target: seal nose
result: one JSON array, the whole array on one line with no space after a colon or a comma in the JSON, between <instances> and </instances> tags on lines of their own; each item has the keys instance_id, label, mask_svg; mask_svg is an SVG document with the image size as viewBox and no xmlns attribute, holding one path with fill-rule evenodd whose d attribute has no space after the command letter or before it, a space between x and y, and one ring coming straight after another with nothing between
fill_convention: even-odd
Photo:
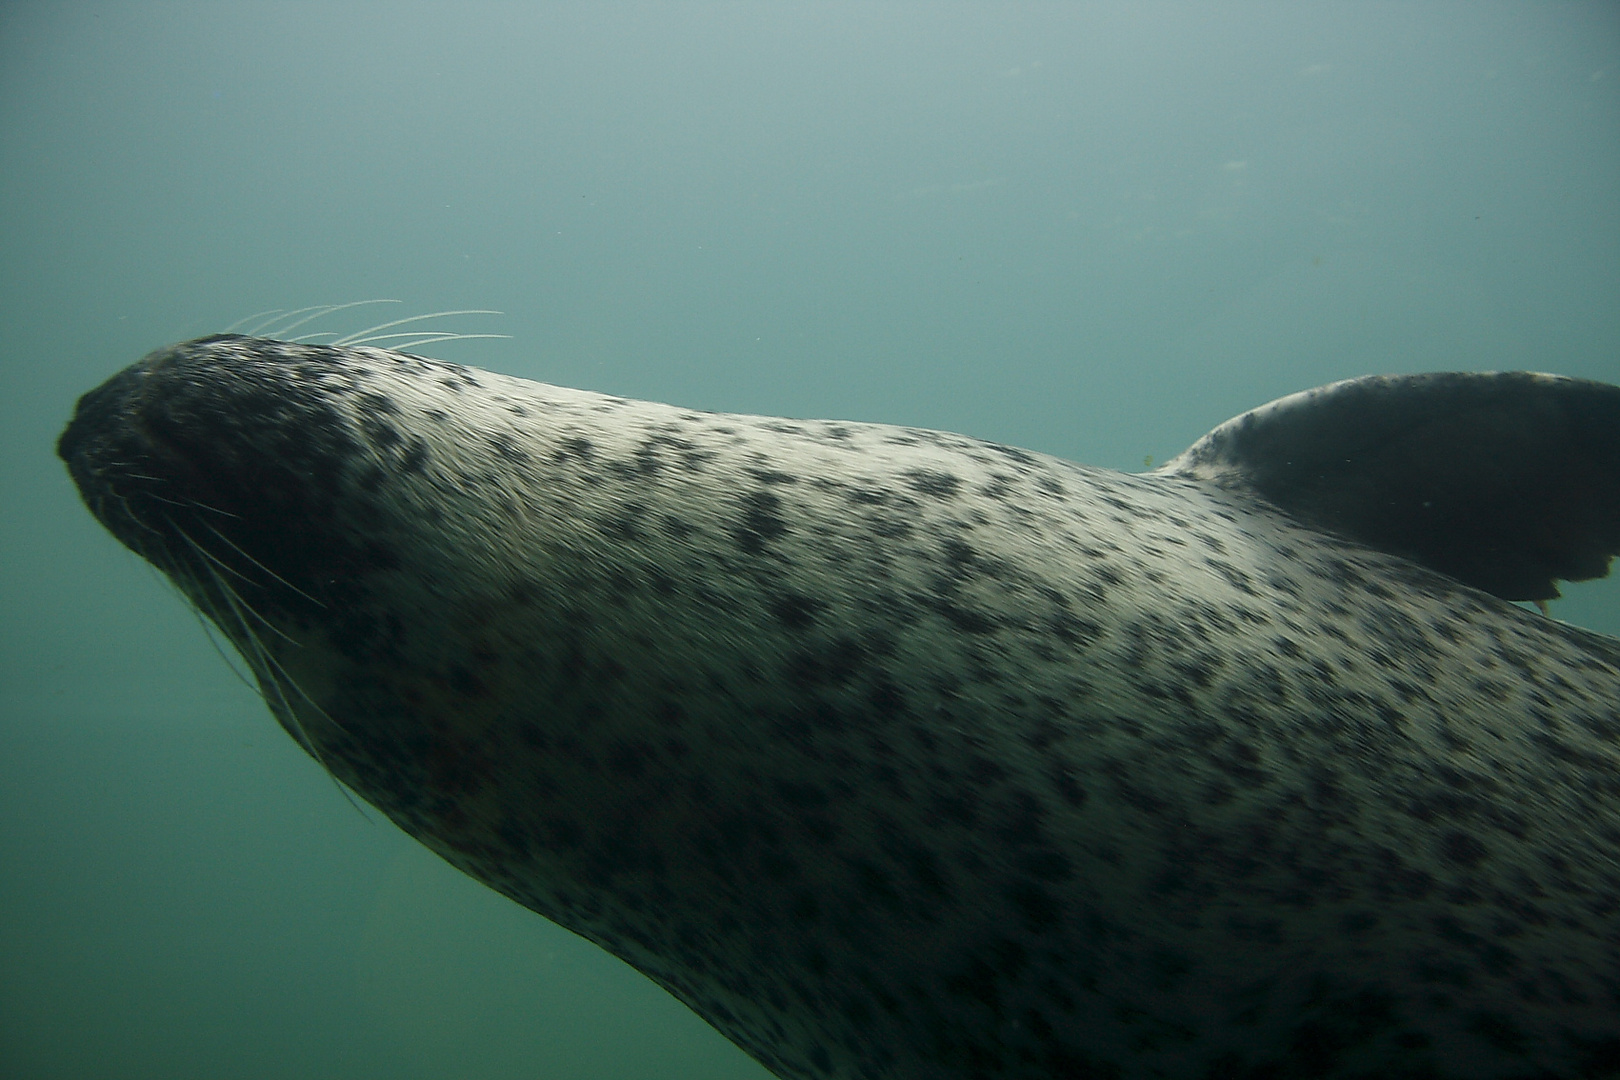
<instances>
[{"instance_id":1,"label":"seal nose","mask_svg":"<svg viewBox=\"0 0 1620 1080\"><path fill-rule=\"evenodd\" d=\"M122 370L94 389L80 396L71 419L57 441L57 455L71 467L93 451L121 421L133 414L135 401L140 395L147 374L144 362Z\"/></svg>"},{"instance_id":2,"label":"seal nose","mask_svg":"<svg viewBox=\"0 0 1620 1080\"><path fill-rule=\"evenodd\" d=\"M171 363L170 350L160 350L117 373L78 399L73 415L56 442L56 449L88 510L118 539L137 553L161 565L167 565L164 523L183 486L177 482L192 475L184 454L173 453L166 440L154 435L151 412L177 380L163 377Z\"/></svg>"},{"instance_id":3,"label":"seal nose","mask_svg":"<svg viewBox=\"0 0 1620 1080\"><path fill-rule=\"evenodd\" d=\"M129 501L156 482L150 467L151 447L139 419L144 400L149 396L150 358L124 369L78 399L73 416L57 440L56 449L88 510L112 533L137 552L142 550L125 521L130 505Z\"/></svg>"}]
</instances>

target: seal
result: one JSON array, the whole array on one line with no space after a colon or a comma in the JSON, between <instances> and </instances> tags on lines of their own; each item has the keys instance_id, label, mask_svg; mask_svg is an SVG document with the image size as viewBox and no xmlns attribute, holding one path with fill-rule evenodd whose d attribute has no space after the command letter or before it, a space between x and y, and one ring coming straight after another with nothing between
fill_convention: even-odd
<instances>
[{"instance_id":1,"label":"seal","mask_svg":"<svg viewBox=\"0 0 1620 1080\"><path fill-rule=\"evenodd\" d=\"M954 434L880 425L712 414L553 387L392 351L216 336L157 351L82 398L58 446L88 507L118 539L162 569L242 653L278 721L337 778L463 872L628 960L782 1078L894 1080L1367 1077L1490 1078L1620 1076L1620 643L1507 602L1556 596L1556 581L1601 575L1620 546L1620 387L1532 373L1361 378L1286 398L1230 421L1154 473L1123 475Z\"/></svg>"}]
</instances>

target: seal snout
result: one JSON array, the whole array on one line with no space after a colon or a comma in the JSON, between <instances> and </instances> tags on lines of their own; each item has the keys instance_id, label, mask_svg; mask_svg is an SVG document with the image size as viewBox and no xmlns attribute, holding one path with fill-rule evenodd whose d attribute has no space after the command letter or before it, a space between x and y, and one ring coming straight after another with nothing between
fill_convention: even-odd
<instances>
[{"instance_id":1,"label":"seal snout","mask_svg":"<svg viewBox=\"0 0 1620 1080\"><path fill-rule=\"evenodd\" d=\"M56 448L89 510L125 545L150 558L153 553L138 538L142 528L138 507L156 495L152 489L168 485L167 469L154 459L156 449L142 422L143 407L151 389L154 355L121 371L79 398L72 418L58 439Z\"/></svg>"},{"instance_id":2,"label":"seal snout","mask_svg":"<svg viewBox=\"0 0 1620 1080\"><path fill-rule=\"evenodd\" d=\"M332 550L345 546L332 537L333 506L356 451L352 427L322 380L342 367L328 350L222 335L185 343L155 352L83 396L56 447L90 511L124 544L179 579L228 571L239 590L245 578L291 586L294 595L312 592L311 578L329 575Z\"/></svg>"},{"instance_id":3,"label":"seal snout","mask_svg":"<svg viewBox=\"0 0 1620 1080\"><path fill-rule=\"evenodd\" d=\"M57 454L71 467L87 455L93 455L97 446L131 409L133 399L137 397L145 373L142 365L137 364L120 372L78 399L73 416L57 441Z\"/></svg>"},{"instance_id":4,"label":"seal snout","mask_svg":"<svg viewBox=\"0 0 1620 1080\"><path fill-rule=\"evenodd\" d=\"M146 465L148 456L161 451L165 427L171 436L181 435L204 414L192 403L181 410L198 412L190 421L173 414L182 400L207 396L208 387L220 385L220 380L198 364L193 347L201 343L189 343L155 351L78 398L73 416L57 441L57 452L69 468L81 491L87 498L113 476L149 472L136 464ZM163 424L165 416L176 423Z\"/></svg>"}]
</instances>

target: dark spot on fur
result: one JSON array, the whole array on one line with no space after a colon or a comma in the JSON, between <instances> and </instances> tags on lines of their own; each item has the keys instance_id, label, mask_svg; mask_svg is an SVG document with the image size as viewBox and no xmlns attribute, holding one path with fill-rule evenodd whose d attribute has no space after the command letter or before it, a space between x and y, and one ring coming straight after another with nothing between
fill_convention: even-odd
<instances>
[{"instance_id":1,"label":"dark spot on fur","mask_svg":"<svg viewBox=\"0 0 1620 1080\"><path fill-rule=\"evenodd\" d=\"M954 891L947 880L945 871L938 858L933 852L920 846L911 846L906 853L906 867L911 877L926 894L935 900L950 899Z\"/></svg>"},{"instance_id":2,"label":"dark spot on fur","mask_svg":"<svg viewBox=\"0 0 1620 1080\"><path fill-rule=\"evenodd\" d=\"M636 779L643 775L650 761L656 757L648 743L637 741L628 741L613 747L606 756L609 769L618 775L627 779Z\"/></svg>"},{"instance_id":3,"label":"dark spot on fur","mask_svg":"<svg viewBox=\"0 0 1620 1080\"><path fill-rule=\"evenodd\" d=\"M1442 857L1449 862L1471 869L1487 857L1488 852L1484 845L1473 835L1455 829L1442 837L1440 844Z\"/></svg>"},{"instance_id":4,"label":"dark spot on fur","mask_svg":"<svg viewBox=\"0 0 1620 1080\"><path fill-rule=\"evenodd\" d=\"M1392 850L1385 848L1376 851L1380 865L1373 881L1375 893L1415 900L1423 899L1433 891L1435 883L1432 875L1425 871L1410 867Z\"/></svg>"},{"instance_id":5,"label":"dark spot on fur","mask_svg":"<svg viewBox=\"0 0 1620 1080\"><path fill-rule=\"evenodd\" d=\"M847 636L841 636L821 647L802 650L794 655L788 664L788 675L794 684L805 687L826 685L841 686L851 681L865 663L866 649L858 640Z\"/></svg>"},{"instance_id":6,"label":"dark spot on fur","mask_svg":"<svg viewBox=\"0 0 1620 1080\"><path fill-rule=\"evenodd\" d=\"M1053 787L1066 804L1077 809L1084 805L1088 797L1088 792L1075 775L1074 767L1066 762L1054 761L1048 765L1048 777Z\"/></svg>"},{"instance_id":7,"label":"dark spot on fur","mask_svg":"<svg viewBox=\"0 0 1620 1080\"><path fill-rule=\"evenodd\" d=\"M783 779L775 782L774 787L777 794L785 804L797 808L819 808L827 806L831 800L828 793L816 785Z\"/></svg>"},{"instance_id":8,"label":"dark spot on fur","mask_svg":"<svg viewBox=\"0 0 1620 1080\"><path fill-rule=\"evenodd\" d=\"M489 444L501 458L514 464L522 464L528 462L528 455L525 451L518 447L509 433L499 432L488 437Z\"/></svg>"},{"instance_id":9,"label":"dark spot on fur","mask_svg":"<svg viewBox=\"0 0 1620 1080\"><path fill-rule=\"evenodd\" d=\"M1056 851L1047 849L1033 852L1019 857L1017 864L1020 871L1038 880L1048 882L1064 881L1073 875L1073 868L1069 858Z\"/></svg>"},{"instance_id":10,"label":"dark spot on fur","mask_svg":"<svg viewBox=\"0 0 1620 1080\"><path fill-rule=\"evenodd\" d=\"M858 858L845 859L855 878L857 886L865 900L893 910L898 909L900 905L900 897L889 876L884 870L869 860Z\"/></svg>"},{"instance_id":11,"label":"dark spot on fur","mask_svg":"<svg viewBox=\"0 0 1620 1080\"><path fill-rule=\"evenodd\" d=\"M390 447L396 447L406 438L400 435L399 428L383 418L399 415L399 406L380 393L362 393L354 405L360 416L360 429L370 444L380 450L386 450Z\"/></svg>"},{"instance_id":12,"label":"dark spot on fur","mask_svg":"<svg viewBox=\"0 0 1620 1080\"><path fill-rule=\"evenodd\" d=\"M981 612L964 608L953 602L944 600L936 600L931 606L955 628L971 634L986 634L994 632L997 627L997 622L993 617Z\"/></svg>"},{"instance_id":13,"label":"dark spot on fur","mask_svg":"<svg viewBox=\"0 0 1620 1080\"><path fill-rule=\"evenodd\" d=\"M743 511L741 519L732 527L731 534L738 547L749 555L757 555L763 552L767 545L785 535L789 529L779 513L781 501L775 494L761 491L747 494L740 499Z\"/></svg>"},{"instance_id":14,"label":"dark spot on fur","mask_svg":"<svg viewBox=\"0 0 1620 1080\"><path fill-rule=\"evenodd\" d=\"M386 450L403 442L403 436L394 425L376 417L363 414L360 419L360 427L368 442L379 450Z\"/></svg>"},{"instance_id":15,"label":"dark spot on fur","mask_svg":"<svg viewBox=\"0 0 1620 1080\"><path fill-rule=\"evenodd\" d=\"M1047 617L1046 626L1049 632L1067 645L1073 648L1085 648L1097 640L1102 634L1102 628L1098 623L1075 616L1066 611L1057 611Z\"/></svg>"},{"instance_id":16,"label":"dark spot on fur","mask_svg":"<svg viewBox=\"0 0 1620 1080\"><path fill-rule=\"evenodd\" d=\"M915 469L905 473L911 487L920 493L940 498L949 498L954 496L960 488L961 482L957 477L949 473L929 470Z\"/></svg>"},{"instance_id":17,"label":"dark spot on fur","mask_svg":"<svg viewBox=\"0 0 1620 1080\"><path fill-rule=\"evenodd\" d=\"M971 546L957 538L952 537L946 539L941 546L945 561L955 574L964 575L969 574L977 558Z\"/></svg>"},{"instance_id":18,"label":"dark spot on fur","mask_svg":"<svg viewBox=\"0 0 1620 1080\"><path fill-rule=\"evenodd\" d=\"M1042 884L1027 881L1015 883L1007 889L1006 894L1024 926L1033 933L1044 933L1055 927L1058 922L1061 908L1058 903Z\"/></svg>"},{"instance_id":19,"label":"dark spot on fur","mask_svg":"<svg viewBox=\"0 0 1620 1080\"><path fill-rule=\"evenodd\" d=\"M795 593L787 593L774 598L769 605L772 615L789 628L795 630L803 630L808 628L815 622L816 614L826 606L824 602L814 598Z\"/></svg>"},{"instance_id":20,"label":"dark spot on fur","mask_svg":"<svg viewBox=\"0 0 1620 1080\"><path fill-rule=\"evenodd\" d=\"M448 673L448 681L451 688L457 695L466 698L475 698L485 696L488 691L484 683L467 668L462 665L454 665Z\"/></svg>"},{"instance_id":21,"label":"dark spot on fur","mask_svg":"<svg viewBox=\"0 0 1620 1080\"><path fill-rule=\"evenodd\" d=\"M1061 483L1046 475L1038 475L1034 481L1035 485L1045 493L1056 496L1062 496L1067 492Z\"/></svg>"},{"instance_id":22,"label":"dark spot on fur","mask_svg":"<svg viewBox=\"0 0 1620 1080\"><path fill-rule=\"evenodd\" d=\"M797 894L789 907L790 915L798 922L809 924L813 924L819 921L821 913L819 902L814 893L806 891Z\"/></svg>"},{"instance_id":23,"label":"dark spot on fur","mask_svg":"<svg viewBox=\"0 0 1620 1080\"><path fill-rule=\"evenodd\" d=\"M561 441L556 457L560 461L572 456L587 464L594 458L594 444L589 440L582 437L573 437Z\"/></svg>"},{"instance_id":24,"label":"dark spot on fur","mask_svg":"<svg viewBox=\"0 0 1620 1080\"><path fill-rule=\"evenodd\" d=\"M1018 448L991 443L986 445L988 449L1003 455L1020 464L1028 466L1032 466L1037 463L1037 459L1029 453Z\"/></svg>"},{"instance_id":25,"label":"dark spot on fur","mask_svg":"<svg viewBox=\"0 0 1620 1080\"><path fill-rule=\"evenodd\" d=\"M1467 1028L1496 1049L1512 1056L1524 1056L1528 1041L1522 1030L1509 1018L1500 1014L1488 1012L1477 1012L1467 1019Z\"/></svg>"},{"instance_id":26,"label":"dark spot on fur","mask_svg":"<svg viewBox=\"0 0 1620 1080\"><path fill-rule=\"evenodd\" d=\"M413 437L408 448L401 458L399 464L400 470L407 475L423 473L429 456L428 448L424 440L419 437Z\"/></svg>"},{"instance_id":27,"label":"dark spot on fur","mask_svg":"<svg viewBox=\"0 0 1620 1080\"><path fill-rule=\"evenodd\" d=\"M1351 936L1357 936L1376 926L1380 920L1378 915L1367 911L1352 911L1344 914L1340 920L1340 927L1347 934Z\"/></svg>"},{"instance_id":28,"label":"dark spot on fur","mask_svg":"<svg viewBox=\"0 0 1620 1080\"><path fill-rule=\"evenodd\" d=\"M387 476L385 471L380 465L369 465L360 473L355 482L359 490L368 494L378 492Z\"/></svg>"},{"instance_id":29,"label":"dark spot on fur","mask_svg":"<svg viewBox=\"0 0 1620 1080\"><path fill-rule=\"evenodd\" d=\"M602 521L599 526L603 534L615 541L625 543L633 543L639 541L642 537L639 520L646 508L642 504L631 502L623 505L618 512Z\"/></svg>"}]
</instances>

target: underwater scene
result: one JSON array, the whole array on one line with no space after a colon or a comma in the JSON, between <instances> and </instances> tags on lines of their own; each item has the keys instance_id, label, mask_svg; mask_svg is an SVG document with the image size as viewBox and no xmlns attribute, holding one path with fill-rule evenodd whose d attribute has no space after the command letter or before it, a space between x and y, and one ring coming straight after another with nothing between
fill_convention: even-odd
<instances>
[{"instance_id":1,"label":"underwater scene","mask_svg":"<svg viewBox=\"0 0 1620 1080\"><path fill-rule=\"evenodd\" d=\"M1619 586L1605 574L1620 535L1620 16L1611 2L1359 3L16 3L0 6L0 310L9 333L0 380L0 1073L8 1077L413 1080L1001 1080L1074 1077L1620 1076Z\"/></svg>"}]
</instances>

